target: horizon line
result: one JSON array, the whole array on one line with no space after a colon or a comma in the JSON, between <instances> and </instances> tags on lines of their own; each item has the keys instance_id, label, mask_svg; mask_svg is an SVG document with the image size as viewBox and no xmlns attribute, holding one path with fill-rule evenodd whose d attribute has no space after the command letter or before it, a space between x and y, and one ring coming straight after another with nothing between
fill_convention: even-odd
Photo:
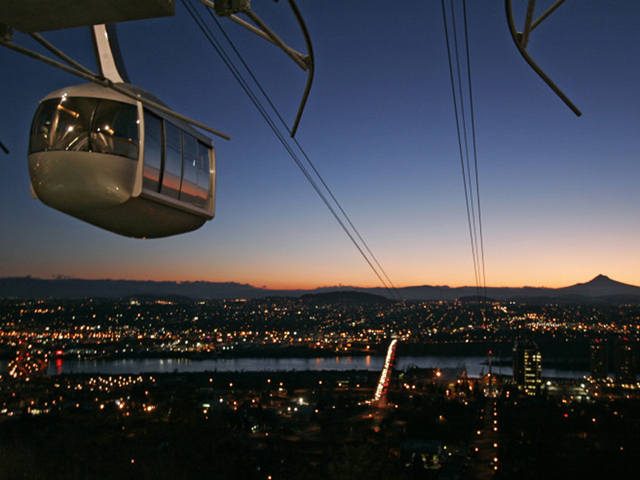
<instances>
[{"instance_id":1,"label":"horizon line","mask_svg":"<svg viewBox=\"0 0 640 480\"><path fill-rule=\"evenodd\" d=\"M8 276L0 277L0 280L11 279L30 279L48 281L63 280L133 282L174 283L179 284L188 283L236 284L249 287L260 290L275 291L305 291L325 289L364 289L369 290L373 289L390 290L383 286L375 286L333 285L328 285L312 287L277 287L257 286L253 284L234 281L188 280L166 280L111 278L83 278L64 275L53 276L50 278L46 278L29 275L22 276ZM396 290L410 288L427 287L436 288L459 289L467 288L484 290L489 289L523 289L527 288L536 289L560 289L583 284L589 283L600 277L606 278L614 282L625 285L636 286L614 280L604 274L599 274L586 282L578 282L562 287L554 287L525 285L517 287L511 286L491 286L481 287L470 285L457 286L453 287L448 285L431 285L427 284L415 285L411 285L395 288Z\"/></svg>"}]
</instances>

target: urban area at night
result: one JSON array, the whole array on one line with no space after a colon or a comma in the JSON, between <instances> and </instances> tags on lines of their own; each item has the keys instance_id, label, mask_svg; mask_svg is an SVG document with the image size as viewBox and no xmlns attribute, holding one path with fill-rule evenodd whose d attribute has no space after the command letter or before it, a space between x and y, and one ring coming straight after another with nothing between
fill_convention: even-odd
<instances>
[{"instance_id":1,"label":"urban area at night","mask_svg":"<svg viewBox=\"0 0 640 480\"><path fill-rule=\"evenodd\" d=\"M0 387L0 457L4 478L231 478L264 479L313 478L463 479L472 478L603 478L614 470L620 478L631 478L640 465L640 397L634 362L640 329L640 305L530 305L511 302L398 302L362 293L338 292L292 298L277 297L251 300L197 300L144 296L121 299L37 300L1 300L0 351L4 359Z\"/></svg>"}]
</instances>

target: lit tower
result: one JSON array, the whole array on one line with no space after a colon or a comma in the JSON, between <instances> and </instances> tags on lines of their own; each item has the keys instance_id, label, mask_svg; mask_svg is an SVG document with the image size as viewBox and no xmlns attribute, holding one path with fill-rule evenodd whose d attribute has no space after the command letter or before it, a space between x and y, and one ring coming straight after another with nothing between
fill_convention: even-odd
<instances>
[{"instance_id":1,"label":"lit tower","mask_svg":"<svg viewBox=\"0 0 640 480\"><path fill-rule=\"evenodd\" d=\"M621 339L616 342L615 349L615 379L617 384L622 385L631 385L637 383L636 374L636 362L634 344L626 339Z\"/></svg>"},{"instance_id":2,"label":"lit tower","mask_svg":"<svg viewBox=\"0 0 640 480\"><path fill-rule=\"evenodd\" d=\"M541 354L536 344L532 342L516 342L513 351L513 379L519 391L528 395L536 395L540 392L541 380Z\"/></svg>"},{"instance_id":3,"label":"lit tower","mask_svg":"<svg viewBox=\"0 0 640 480\"><path fill-rule=\"evenodd\" d=\"M608 375L608 355L606 343L595 340L596 341L590 344L590 371L592 380L597 381L605 381Z\"/></svg>"}]
</instances>

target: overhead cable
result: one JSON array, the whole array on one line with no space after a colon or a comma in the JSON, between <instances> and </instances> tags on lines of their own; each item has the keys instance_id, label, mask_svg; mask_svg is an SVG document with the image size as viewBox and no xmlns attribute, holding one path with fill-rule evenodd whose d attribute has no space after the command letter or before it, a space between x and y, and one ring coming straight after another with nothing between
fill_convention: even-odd
<instances>
[{"instance_id":1,"label":"overhead cable","mask_svg":"<svg viewBox=\"0 0 640 480\"><path fill-rule=\"evenodd\" d=\"M213 13L211 9L207 9L208 13L235 54L238 58L256 86L275 114L283 127L290 133L290 136L302 155L305 159L336 206L357 237L368 254L388 283L399 299L403 299L400 294L357 229L324 179L302 146L294 136L296 125L290 130L285 121L253 72L222 27L218 19ZM305 88L308 89L309 85Z\"/></svg>"},{"instance_id":2,"label":"overhead cable","mask_svg":"<svg viewBox=\"0 0 640 480\"><path fill-rule=\"evenodd\" d=\"M183 4L206 38L250 99L268 125L326 206L382 284L392 297L402 300L401 296L382 268L377 260L314 165L309 157L295 138L291 143L261 101L260 97L255 93L217 39L200 13L194 6L190 0L183 0ZM213 19L247 72L287 133L291 133L282 117L247 65L242 57L209 9L209 16ZM294 149L294 145L298 148L312 170L308 169ZM316 175L320 183L313 177L312 172Z\"/></svg>"},{"instance_id":3,"label":"overhead cable","mask_svg":"<svg viewBox=\"0 0 640 480\"><path fill-rule=\"evenodd\" d=\"M486 280L484 256L484 245L482 227L482 219L480 205L478 164L473 102L466 8L466 1L462 0L463 6L464 20L463 24L465 55L461 55L458 40L458 31L453 0L450 0L451 22L447 18L447 11L445 0L441 0L450 76L461 166L473 265L476 288L478 296L486 296ZM465 63L464 68L467 72L466 81L466 93L462 74L461 57ZM467 132L467 115L470 124L471 134ZM469 103L468 114L465 108L465 103ZM448 34L451 23L452 35ZM470 159L473 155L473 169ZM472 147L470 152L469 146L470 142Z\"/></svg>"},{"instance_id":4,"label":"overhead cable","mask_svg":"<svg viewBox=\"0 0 640 480\"><path fill-rule=\"evenodd\" d=\"M463 1L465 41L467 67L470 112L472 135L474 165L476 193L476 199L478 218L479 247L480 249L479 255L481 271L479 272L483 289L483 294L486 298L486 272L485 267L482 213L480 198L480 187L476 135L474 105L471 72L471 67L469 41L466 4L466 0Z\"/></svg>"}]
</instances>

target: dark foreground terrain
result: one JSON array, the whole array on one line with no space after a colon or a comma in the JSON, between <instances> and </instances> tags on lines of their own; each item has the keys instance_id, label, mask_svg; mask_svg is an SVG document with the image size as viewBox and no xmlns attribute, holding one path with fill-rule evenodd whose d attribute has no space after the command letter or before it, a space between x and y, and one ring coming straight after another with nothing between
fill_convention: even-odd
<instances>
[{"instance_id":1,"label":"dark foreground terrain","mask_svg":"<svg viewBox=\"0 0 640 480\"><path fill-rule=\"evenodd\" d=\"M378 374L370 372L212 373L133 376L79 375L44 377L20 384L0 382L0 470L3 479L321 479L588 478L635 478L640 465L640 402L633 398L634 391L592 390L590 397L576 393L587 391L566 381L534 398L521 398L508 383L441 376L438 371L416 369L395 374L387 405L374 408L361 402L372 397Z\"/></svg>"}]
</instances>

